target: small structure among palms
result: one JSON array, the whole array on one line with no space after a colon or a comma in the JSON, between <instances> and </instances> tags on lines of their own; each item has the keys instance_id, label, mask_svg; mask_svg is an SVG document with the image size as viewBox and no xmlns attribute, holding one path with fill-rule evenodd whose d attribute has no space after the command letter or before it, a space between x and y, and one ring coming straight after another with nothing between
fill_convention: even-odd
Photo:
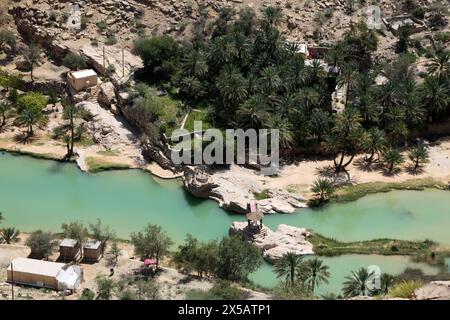
<instances>
[{"instance_id":1,"label":"small structure among palms","mask_svg":"<svg viewBox=\"0 0 450 320\"><path fill-rule=\"evenodd\" d=\"M250 211L246 216L248 223L248 224L247 228L251 230L261 230L263 226L263 224L264 214L258 210L257 202L253 201L250 204Z\"/></svg>"}]
</instances>

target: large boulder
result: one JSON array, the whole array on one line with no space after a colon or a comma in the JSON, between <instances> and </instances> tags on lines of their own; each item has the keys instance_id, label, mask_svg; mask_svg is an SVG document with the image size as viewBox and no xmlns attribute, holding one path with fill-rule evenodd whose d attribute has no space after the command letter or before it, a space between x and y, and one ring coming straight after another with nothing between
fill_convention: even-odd
<instances>
[{"instance_id":1,"label":"large boulder","mask_svg":"<svg viewBox=\"0 0 450 320\"><path fill-rule=\"evenodd\" d=\"M258 205L259 210L264 213L294 213L296 209L306 207L304 200L301 196L279 189L273 189L265 190L269 198L258 200L255 199L255 194L261 192L264 187L252 170L236 165L232 165L228 168L206 172L199 169L193 171L189 169L185 171L184 184L186 189L195 196L211 198L219 202L220 207L238 213L248 213L248 204L252 201L256 201Z\"/></svg>"},{"instance_id":2,"label":"large boulder","mask_svg":"<svg viewBox=\"0 0 450 320\"><path fill-rule=\"evenodd\" d=\"M247 222L233 222L228 234L233 235L237 234L243 236L246 240L251 242L263 250L263 254L264 258L270 261L273 261L280 258L287 253L292 253L300 255L310 255L314 254L313 250L313 246L307 239L310 234L305 228L299 228L282 224L277 227L276 231L273 231L265 225L260 229L256 227L248 227Z\"/></svg>"},{"instance_id":3,"label":"large boulder","mask_svg":"<svg viewBox=\"0 0 450 320\"><path fill-rule=\"evenodd\" d=\"M419 300L450 300L450 281L434 281L421 288L415 290L414 293L413 298Z\"/></svg>"},{"instance_id":4,"label":"large boulder","mask_svg":"<svg viewBox=\"0 0 450 320\"><path fill-rule=\"evenodd\" d=\"M114 85L110 82L105 82L100 85L100 91L98 97L98 102L102 105L106 107L108 109L110 109L113 104L116 104L116 100L115 89Z\"/></svg>"}]
</instances>

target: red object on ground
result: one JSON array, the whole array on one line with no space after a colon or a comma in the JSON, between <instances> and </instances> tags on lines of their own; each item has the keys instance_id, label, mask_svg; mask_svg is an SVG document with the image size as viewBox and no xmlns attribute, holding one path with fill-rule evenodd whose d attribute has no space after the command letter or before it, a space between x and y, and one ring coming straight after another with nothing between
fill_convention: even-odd
<instances>
[{"instance_id":1,"label":"red object on ground","mask_svg":"<svg viewBox=\"0 0 450 320\"><path fill-rule=\"evenodd\" d=\"M144 261L144 265L156 265L156 259L145 259Z\"/></svg>"}]
</instances>

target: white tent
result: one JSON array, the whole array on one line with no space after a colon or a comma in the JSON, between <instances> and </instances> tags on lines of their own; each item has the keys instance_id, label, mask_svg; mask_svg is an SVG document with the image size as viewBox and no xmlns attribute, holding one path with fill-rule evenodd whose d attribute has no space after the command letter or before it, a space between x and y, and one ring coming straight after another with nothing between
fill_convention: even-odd
<instances>
[{"instance_id":1,"label":"white tent","mask_svg":"<svg viewBox=\"0 0 450 320\"><path fill-rule=\"evenodd\" d=\"M61 290L75 290L79 286L83 276L82 269L76 266L70 266L65 269L66 270L62 269L60 270L56 278L58 282L58 289Z\"/></svg>"}]
</instances>

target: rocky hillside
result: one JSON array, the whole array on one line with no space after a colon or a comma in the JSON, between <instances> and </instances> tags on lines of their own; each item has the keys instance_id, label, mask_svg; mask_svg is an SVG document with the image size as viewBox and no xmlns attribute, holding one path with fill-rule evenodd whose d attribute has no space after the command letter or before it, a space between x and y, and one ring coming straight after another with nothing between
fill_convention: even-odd
<instances>
[{"instance_id":1,"label":"rocky hillside","mask_svg":"<svg viewBox=\"0 0 450 320\"><path fill-rule=\"evenodd\" d=\"M72 41L79 40L96 45L102 42L109 44L118 43L130 48L133 40L142 35L153 35L170 34L180 38L191 37L197 33L206 34L211 30L212 22L218 15L231 14L222 8L233 8L237 13L240 7L248 6L257 9L264 6L273 5L282 7L285 16L281 28L288 39L313 45L324 45L329 44L340 38L352 23L367 19L367 7L370 1L328 0L302 0L296 1L262 0L245 1L241 0L128 0L87 0L83 1L35 0L14 1L10 0L1 0L2 16L0 28L7 28L15 31L17 24L23 35L39 40L44 37L60 41ZM410 0L406 1L380 0L370 2L379 6L383 17L405 14L415 14L428 28L416 36L421 37L432 31L436 18L436 12L441 12L448 24L448 2L444 0ZM395 36L387 30L383 24L380 33L383 38L379 51L381 55L389 55L395 41ZM79 18L82 31L73 32L70 25ZM71 9L73 4L78 5L79 11ZM423 11L423 15L414 11L418 8ZM438 27L448 31L448 25ZM33 26L33 32L26 29Z\"/></svg>"}]
</instances>

